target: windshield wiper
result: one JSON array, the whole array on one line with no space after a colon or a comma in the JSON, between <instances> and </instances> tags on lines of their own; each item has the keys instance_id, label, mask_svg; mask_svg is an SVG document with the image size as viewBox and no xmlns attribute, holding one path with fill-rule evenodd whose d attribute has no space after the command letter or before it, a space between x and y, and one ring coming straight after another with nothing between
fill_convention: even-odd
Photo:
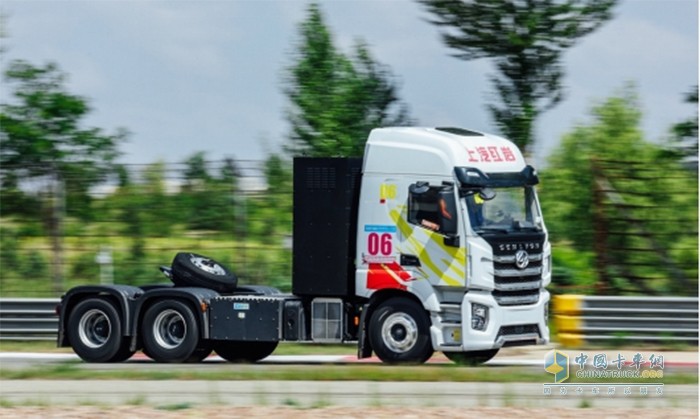
<instances>
[{"instance_id":1,"label":"windshield wiper","mask_svg":"<svg viewBox=\"0 0 700 419\"><path fill-rule=\"evenodd\" d=\"M534 226L524 226L526 227L521 227L515 230L518 231L542 231L542 229L538 227Z\"/></svg>"},{"instance_id":2,"label":"windshield wiper","mask_svg":"<svg viewBox=\"0 0 700 419\"><path fill-rule=\"evenodd\" d=\"M539 227L532 224L528 222L527 223L523 223L518 221L514 221L512 226L513 230L518 231L539 231L543 230Z\"/></svg>"},{"instance_id":3,"label":"windshield wiper","mask_svg":"<svg viewBox=\"0 0 700 419\"><path fill-rule=\"evenodd\" d=\"M508 228L495 226L482 226L477 229L476 228L477 233L482 232L495 232L507 234L511 231Z\"/></svg>"}]
</instances>

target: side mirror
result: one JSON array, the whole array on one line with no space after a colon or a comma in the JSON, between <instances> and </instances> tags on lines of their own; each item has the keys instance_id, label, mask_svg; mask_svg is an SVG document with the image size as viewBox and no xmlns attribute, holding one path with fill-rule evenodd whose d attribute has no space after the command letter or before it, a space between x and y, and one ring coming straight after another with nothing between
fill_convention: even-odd
<instances>
[{"instance_id":1,"label":"side mirror","mask_svg":"<svg viewBox=\"0 0 700 419\"><path fill-rule=\"evenodd\" d=\"M489 188L482 188L478 193L479 197L483 200L485 201L489 201L495 198L496 197L496 193L493 189Z\"/></svg>"},{"instance_id":2,"label":"side mirror","mask_svg":"<svg viewBox=\"0 0 700 419\"><path fill-rule=\"evenodd\" d=\"M422 181L423 182L418 182L410 185L409 188L409 192L412 194L416 195L420 195L424 194L430 189L429 184L430 183L426 182Z\"/></svg>"}]
</instances>

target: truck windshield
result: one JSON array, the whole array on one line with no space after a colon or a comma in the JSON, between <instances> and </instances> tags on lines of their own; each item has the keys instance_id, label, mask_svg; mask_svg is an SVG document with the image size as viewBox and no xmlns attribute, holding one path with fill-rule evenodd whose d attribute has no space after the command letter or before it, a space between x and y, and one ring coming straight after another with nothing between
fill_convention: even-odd
<instances>
[{"instance_id":1,"label":"truck windshield","mask_svg":"<svg viewBox=\"0 0 700 419\"><path fill-rule=\"evenodd\" d=\"M495 189L496 195L492 200L484 201L477 192L468 192L465 198L472 228L477 233L491 232L500 233L508 233L525 230L534 230L538 231L542 229L541 218L533 187L519 187L499 188Z\"/></svg>"}]
</instances>

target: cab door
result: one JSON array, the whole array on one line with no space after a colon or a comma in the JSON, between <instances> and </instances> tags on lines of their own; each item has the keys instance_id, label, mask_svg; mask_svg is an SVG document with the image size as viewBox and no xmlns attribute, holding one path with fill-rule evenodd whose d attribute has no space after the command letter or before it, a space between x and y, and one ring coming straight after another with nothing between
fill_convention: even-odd
<instances>
[{"instance_id":1,"label":"cab door","mask_svg":"<svg viewBox=\"0 0 700 419\"><path fill-rule=\"evenodd\" d=\"M399 264L403 270L410 271L417 279L421 279L434 286L446 286L465 287L466 253L466 241L462 233L464 229L463 222L459 217L458 196L453 184L441 182L417 181L408 186L405 197L405 204L390 210L390 216L397 228L396 246L399 258Z\"/></svg>"}]
</instances>

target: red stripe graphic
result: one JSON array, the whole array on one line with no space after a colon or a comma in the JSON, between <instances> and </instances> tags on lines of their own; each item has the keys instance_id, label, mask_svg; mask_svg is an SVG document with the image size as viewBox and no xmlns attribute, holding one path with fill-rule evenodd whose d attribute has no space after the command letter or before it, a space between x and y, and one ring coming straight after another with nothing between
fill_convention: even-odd
<instances>
[{"instance_id":1,"label":"red stripe graphic","mask_svg":"<svg viewBox=\"0 0 700 419\"><path fill-rule=\"evenodd\" d=\"M367 278L367 289L385 289L389 288L405 290L407 289L405 282L408 282L414 279L411 273L406 271L396 262L393 262L388 264L376 263L370 263Z\"/></svg>"}]
</instances>

